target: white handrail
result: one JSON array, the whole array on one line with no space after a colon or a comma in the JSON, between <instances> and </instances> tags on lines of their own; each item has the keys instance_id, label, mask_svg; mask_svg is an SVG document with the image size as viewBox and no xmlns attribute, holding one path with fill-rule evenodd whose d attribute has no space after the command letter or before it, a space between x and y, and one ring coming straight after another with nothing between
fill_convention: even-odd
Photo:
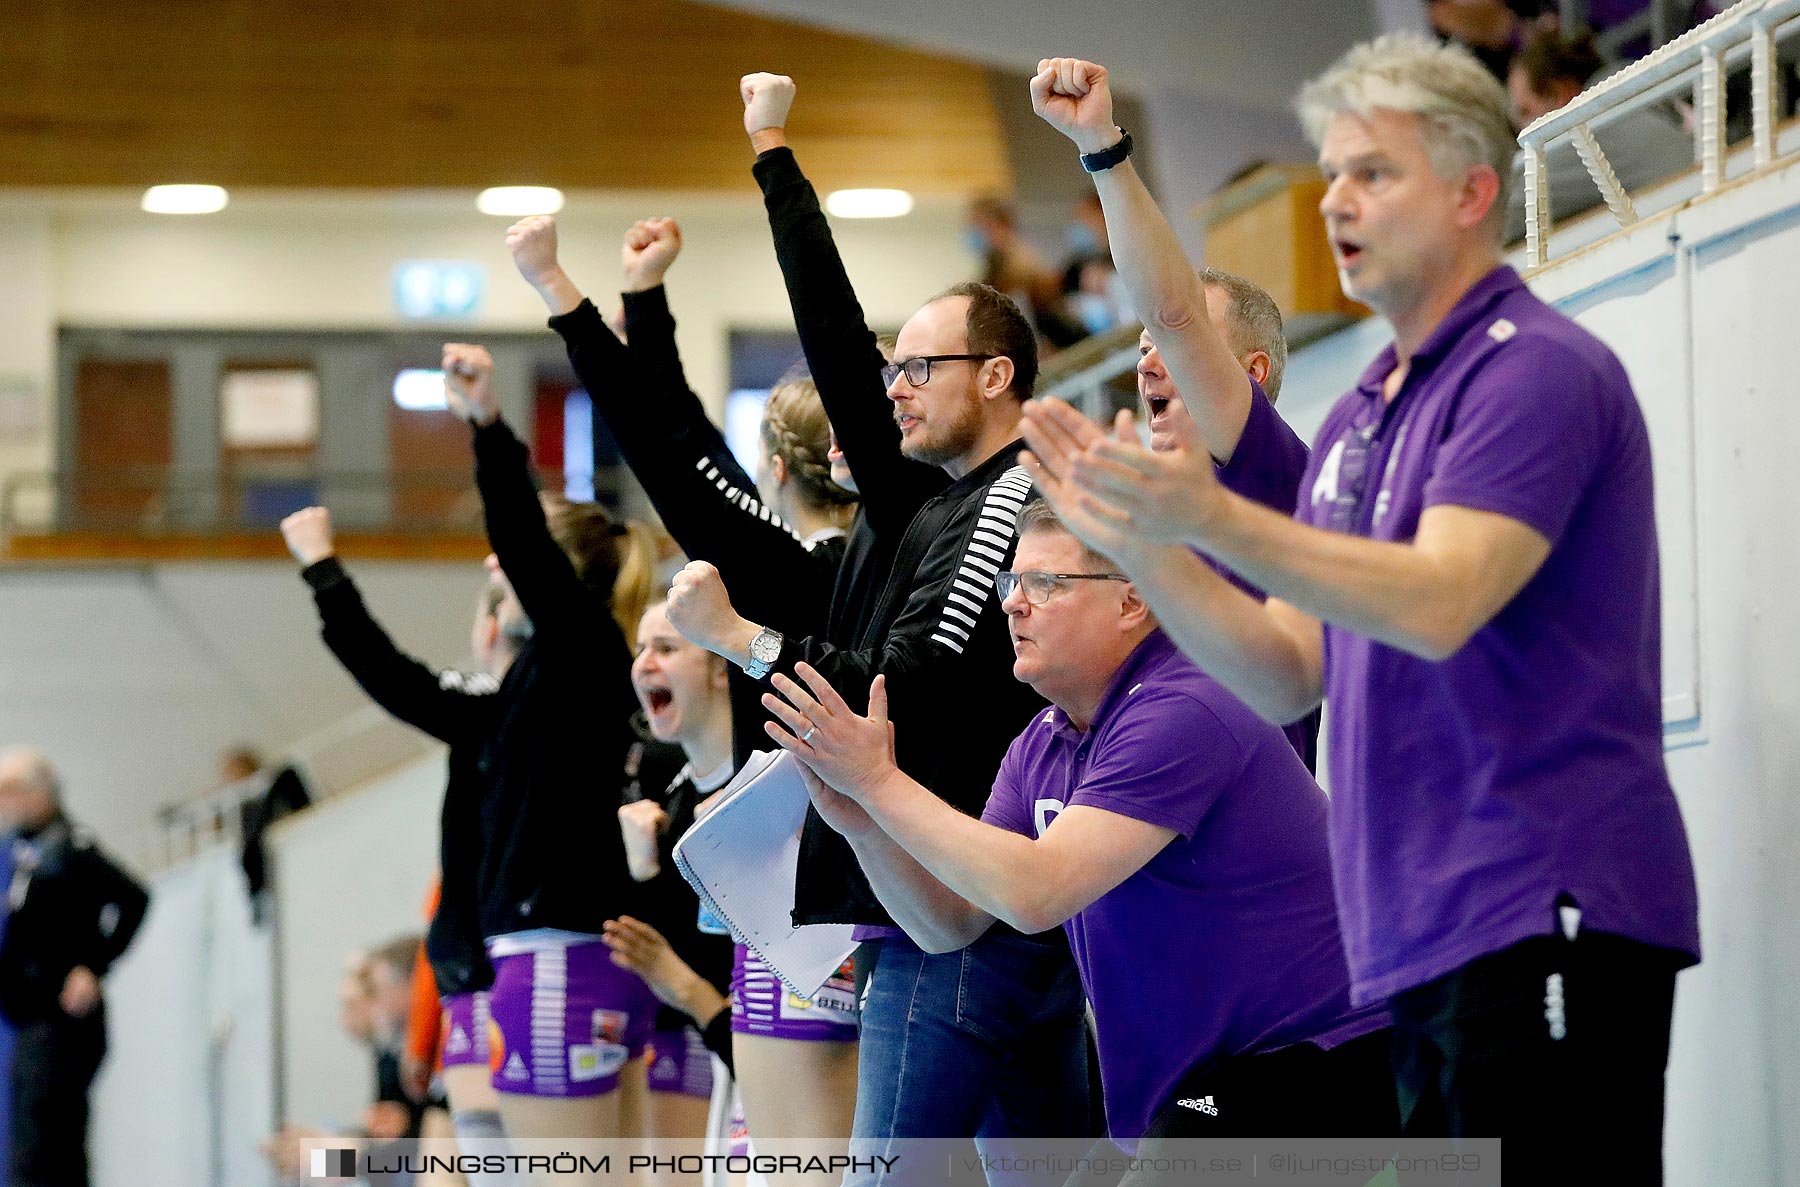
<instances>
[{"instance_id":1,"label":"white handrail","mask_svg":"<svg viewBox=\"0 0 1800 1187\"><path fill-rule=\"evenodd\" d=\"M1594 85L1566 105L1529 124L1517 137L1525 156L1527 264L1534 267L1546 263L1551 225L1545 150L1551 141L1570 134L1598 190L1622 228L1636 220L1636 213L1592 136L1592 129L1684 88L1689 74L1697 71L1697 155L1702 165L1702 193L1711 193L1723 183L1725 150L1724 115L1724 67L1747 56L1752 64L1756 168L1767 168L1773 161L1776 98L1774 45L1777 27L1800 15L1800 0L1744 0Z\"/></svg>"}]
</instances>

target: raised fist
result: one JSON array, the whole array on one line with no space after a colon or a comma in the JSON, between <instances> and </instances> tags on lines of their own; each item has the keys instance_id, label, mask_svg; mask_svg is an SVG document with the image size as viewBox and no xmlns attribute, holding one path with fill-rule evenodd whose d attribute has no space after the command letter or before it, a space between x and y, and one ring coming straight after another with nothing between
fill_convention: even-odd
<instances>
[{"instance_id":1,"label":"raised fist","mask_svg":"<svg viewBox=\"0 0 1800 1187\"><path fill-rule=\"evenodd\" d=\"M449 406L457 415L478 425L488 425L498 417L498 405L491 383L494 361L484 346L449 342L443 348L442 367Z\"/></svg>"},{"instance_id":2,"label":"raised fist","mask_svg":"<svg viewBox=\"0 0 1800 1187\"><path fill-rule=\"evenodd\" d=\"M661 806L650 800L638 800L619 806L618 815L630 872L635 881L647 881L655 877L660 870L658 839L670 827L670 819Z\"/></svg>"},{"instance_id":3,"label":"raised fist","mask_svg":"<svg viewBox=\"0 0 1800 1187\"><path fill-rule=\"evenodd\" d=\"M674 576L666 604L666 613L671 623L688 641L719 654L734 630L742 621L733 606L719 571L709 562L691 561Z\"/></svg>"},{"instance_id":4,"label":"raised fist","mask_svg":"<svg viewBox=\"0 0 1800 1187\"><path fill-rule=\"evenodd\" d=\"M639 221L626 231L621 250L621 259L624 275L624 291L633 292L648 290L661 284L668 269L679 255L682 244L679 224L672 218L661 217Z\"/></svg>"},{"instance_id":5,"label":"raised fist","mask_svg":"<svg viewBox=\"0 0 1800 1187\"><path fill-rule=\"evenodd\" d=\"M1037 73L1029 82L1033 109L1044 120L1073 141L1083 155L1107 149L1117 143L1121 135L1115 123L1107 71L1097 64L1074 58L1053 58L1040 60Z\"/></svg>"},{"instance_id":6,"label":"raised fist","mask_svg":"<svg viewBox=\"0 0 1800 1187\"><path fill-rule=\"evenodd\" d=\"M326 508L314 506L293 513L283 519L280 526L284 540L295 559L303 566L309 566L332 555L334 551L330 515Z\"/></svg>"},{"instance_id":7,"label":"raised fist","mask_svg":"<svg viewBox=\"0 0 1800 1187\"><path fill-rule=\"evenodd\" d=\"M510 226L505 234L505 243L522 277L534 287L542 285L549 277L559 270L557 233L554 217L547 215L535 215L521 219Z\"/></svg>"},{"instance_id":8,"label":"raised fist","mask_svg":"<svg viewBox=\"0 0 1800 1187\"><path fill-rule=\"evenodd\" d=\"M740 94L745 106L744 124L746 133L752 135L764 129L783 128L796 93L796 85L791 77L766 73L755 73L744 76L740 81Z\"/></svg>"}]
</instances>

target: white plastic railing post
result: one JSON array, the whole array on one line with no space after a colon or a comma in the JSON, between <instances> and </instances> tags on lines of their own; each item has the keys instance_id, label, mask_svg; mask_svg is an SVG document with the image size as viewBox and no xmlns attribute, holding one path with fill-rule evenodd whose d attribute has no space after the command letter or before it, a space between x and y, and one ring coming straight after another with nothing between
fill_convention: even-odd
<instances>
[{"instance_id":1,"label":"white plastic railing post","mask_svg":"<svg viewBox=\"0 0 1800 1187\"><path fill-rule=\"evenodd\" d=\"M1621 228L1631 226L1638 220L1633 203L1625 192L1601 147L1586 123L1574 128L1572 135L1574 147L1608 207Z\"/></svg>"},{"instance_id":2,"label":"white plastic railing post","mask_svg":"<svg viewBox=\"0 0 1800 1187\"><path fill-rule=\"evenodd\" d=\"M1545 150L1543 144L1532 144L1525 147L1524 175L1525 179L1526 252L1527 267L1534 268L1542 266L1547 260L1548 242L1551 230L1548 178L1545 160Z\"/></svg>"},{"instance_id":3,"label":"white plastic railing post","mask_svg":"<svg viewBox=\"0 0 1800 1187\"><path fill-rule=\"evenodd\" d=\"M1716 46L1709 45L1702 48L1700 61L1698 131L1703 194L1718 190L1724 179L1725 115L1723 71L1720 52Z\"/></svg>"},{"instance_id":4,"label":"white plastic railing post","mask_svg":"<svg viewBox=\"0 0 1800 1187\"><path fill-rule=\"evenodd\" d=\"M1779 89L1776 77L1776 51L1774 30L1766 20L1758 20L1753 27L1751 39L1752 97L1755 167L1760 170L1772 165L1774 157L1774 121Z\"/></svg>"}]
</instances>

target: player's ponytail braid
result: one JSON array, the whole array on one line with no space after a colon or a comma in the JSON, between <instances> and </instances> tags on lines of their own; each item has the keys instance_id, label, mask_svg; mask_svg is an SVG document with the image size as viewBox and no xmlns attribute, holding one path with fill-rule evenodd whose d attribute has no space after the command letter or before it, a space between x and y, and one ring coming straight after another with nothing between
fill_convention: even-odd
<instances>
[{"instance_id":1,"label":"player's ponytail braid","mask_svg":"<svg viewBox=\"0 0 1800 1187\"><path fill-rule=\"evenodd\" d=\"M762 430L764 446L774 455L782 458L804 504L846 527L853 515L857 496L831 481L829 458L829 423L815 385L804 374L787 376L772 390L765 409Z\"/></svg>"}]
</instances>

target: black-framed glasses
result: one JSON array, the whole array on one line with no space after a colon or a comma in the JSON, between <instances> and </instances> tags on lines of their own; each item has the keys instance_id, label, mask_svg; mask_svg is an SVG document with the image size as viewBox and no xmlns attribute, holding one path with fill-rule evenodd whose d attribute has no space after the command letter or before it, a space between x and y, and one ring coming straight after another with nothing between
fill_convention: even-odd
<instances>
[{"instance_id":1,"label":"black-framed glasses","mask_svg":"<svg viewBox=\"0 0 1800 1187\"><path fill-rule=\"evenodd\" d=\"M910 385L917 387L929 382L932 363L951 361L984 361L1002 356L992 354L942 354L914 357L885 365L880 372L884 386L892 387L894 380L904 372Z\"/></svg>"},{"instance_id":2,"label":"black-framed glasses","mask_svg":"<svg viewBox=\"0 0 1800 1187\"><path fill-rule=\"evenodd\" d=\"M1002 602L1015 590L1022 588L1027 602L1032 605L1044 605L1051 595L1064 587L1064 583L1077 580L1100 580L1128 582L1129 578L1119 573L1055 573L1029 570L1020 572L1004 571L995 574L995 588Z\"/></svg>"}]
</instances>

